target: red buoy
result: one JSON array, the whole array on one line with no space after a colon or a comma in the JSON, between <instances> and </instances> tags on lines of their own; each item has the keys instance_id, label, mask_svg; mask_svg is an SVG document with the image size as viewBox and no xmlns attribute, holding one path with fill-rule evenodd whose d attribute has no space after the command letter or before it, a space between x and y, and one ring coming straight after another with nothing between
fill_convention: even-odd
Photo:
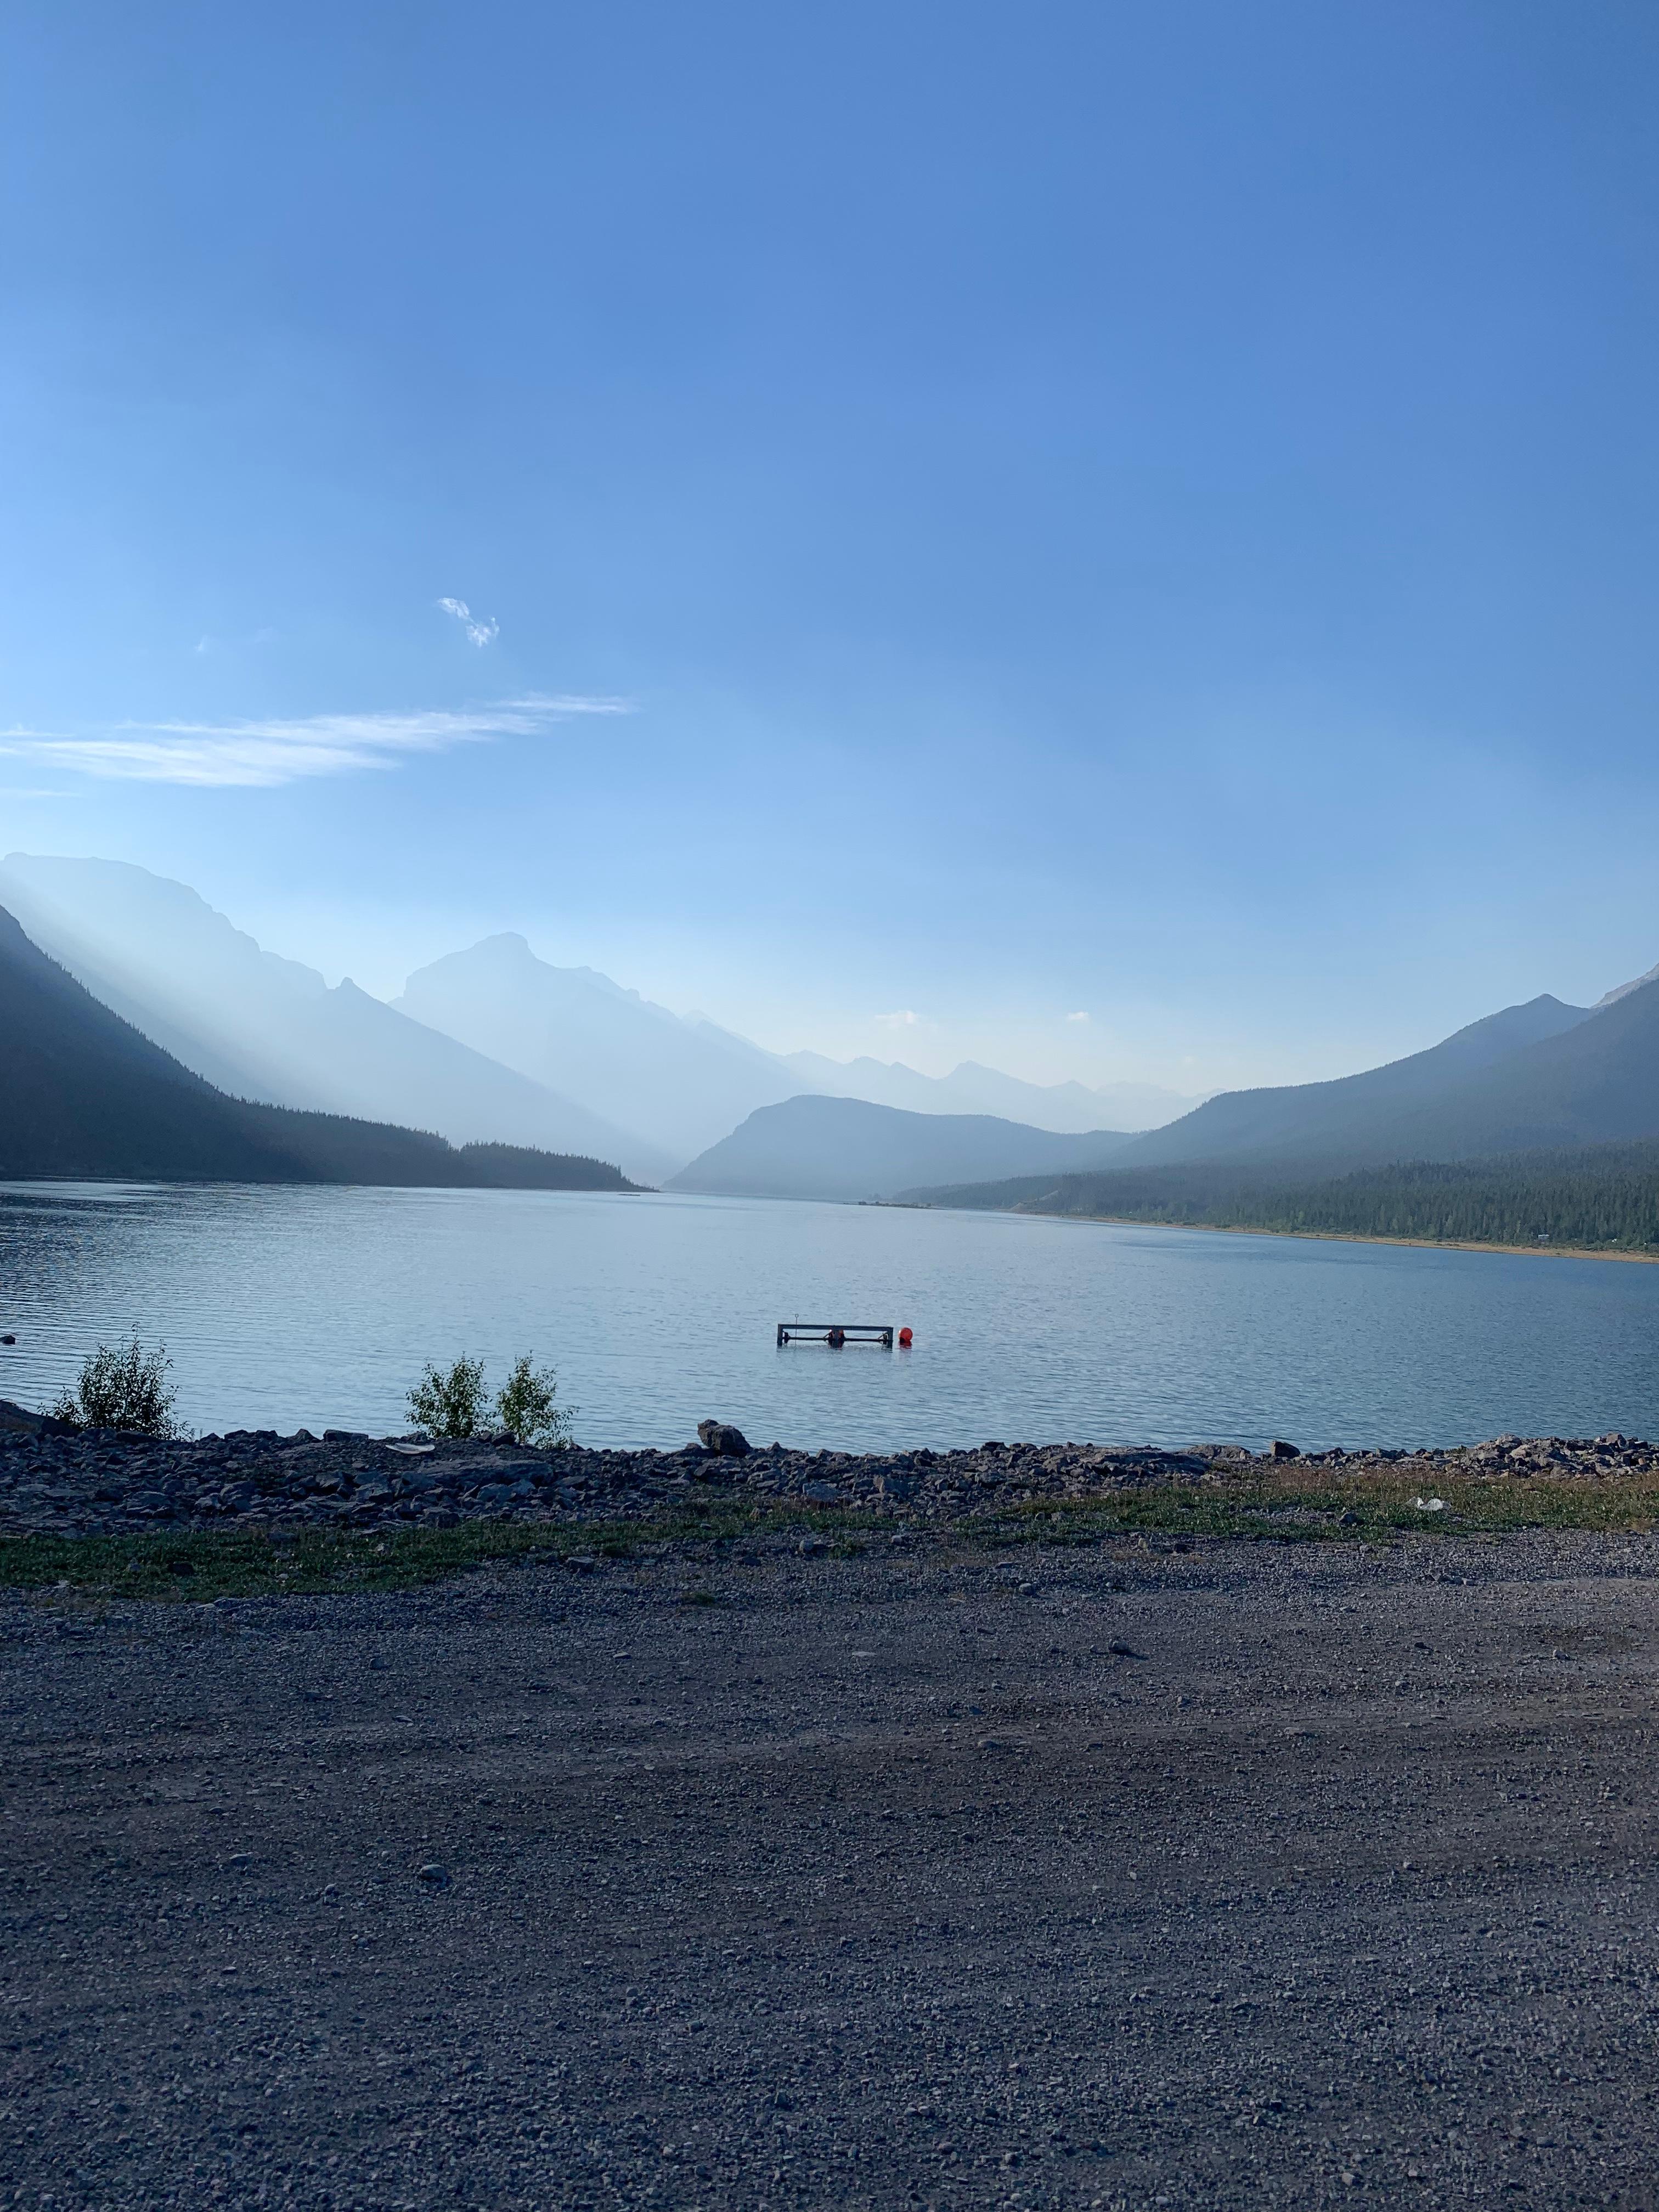
<instances>
[{"instance_id":1,"label":"red buoy","mask_svg":"<svg viewBox=\"0 0 1659 2212\"><path fill-rule=\"evenodd\" d=\"M898 1344L901 1348L911 1348L913 1342L913 1332L908 1326L900 1328L898 1334Z\"/></svg>"}]
</instances>

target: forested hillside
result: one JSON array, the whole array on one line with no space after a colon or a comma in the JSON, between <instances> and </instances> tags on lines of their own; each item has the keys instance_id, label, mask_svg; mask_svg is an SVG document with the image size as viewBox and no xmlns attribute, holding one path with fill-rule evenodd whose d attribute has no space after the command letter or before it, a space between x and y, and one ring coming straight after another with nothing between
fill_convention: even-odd
<instances>
[{"instance_id":1,"label":"forested hillside","mask_svg":"<svg viewBox=\"0 0 1659 2212\"><path fill-rule=\"evenodd\" d=\"M1033 1177L915 1194L920 1203L1139 1221L1370 1237L1659 1252L1659 1141L1510 1154L1451 1163L1414 1162L1361 1170L1328 1180L1292 1179L1219 1165L1127 1170L1057 1177Z\"/></svg>"}]
</instances>

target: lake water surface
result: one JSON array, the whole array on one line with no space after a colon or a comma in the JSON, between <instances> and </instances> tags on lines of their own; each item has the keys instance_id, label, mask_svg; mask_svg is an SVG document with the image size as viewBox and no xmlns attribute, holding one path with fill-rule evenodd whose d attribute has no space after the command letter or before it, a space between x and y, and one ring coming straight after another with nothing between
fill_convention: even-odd
<instances>
[{"instance_id":1,"label":"lake water surface","mask_svg":"<svg viewBox=\"0 0 1659 2212\"><path fill-rule=\"evenodd\" d=\"M755 1441L850 1449L955 1445L1002 1439L1398 1444L1462 1442L1501 1433L1659 1432L1659 1266L1114 1226L1004 1216L675 1196L300 1188L0 1184L0 1326L19 1340L0 1353L0 1395L41 1404L72 1377L86 1349L131 1330L167 1342L183 1418L198 1430L334 1425L393 1432L406 1424L404 1395L426 1358L482 1354L496 1379L520 1350L556 1364L585 1443L675 1445L708 1414L738 1421ZM908 1323L916 1334L911 1352L775 1346L775 1323L789 1319Z\"/></svg>"}]
</instances>

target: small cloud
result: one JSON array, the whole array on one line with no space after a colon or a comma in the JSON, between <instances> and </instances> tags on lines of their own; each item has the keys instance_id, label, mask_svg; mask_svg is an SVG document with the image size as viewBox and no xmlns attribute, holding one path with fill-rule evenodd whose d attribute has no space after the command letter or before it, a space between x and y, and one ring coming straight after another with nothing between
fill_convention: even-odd
<instances>
[{"instance_id":1,"label":"small cloud","mask_svg":"<svg viewBox=\"0 0 1659 2212\"><path fill-rule=\"evenodd\" d=\"M1085 1011L1067 1012L1063 1018L1069 1024L1086 1024L1090 1019L1090 1014Z\"/></svg>"},{"instance_id":2,"label":"small cloud","mask_svg":"<svg viewBox=\"0 0 1659 2212\"><path fill-rule=\"evenodd\" d=\"M891 1030L900 1030L917 1026L921 1018L915 1010L905 1009L876 1015L872 1018L877 1025Z\"/></svg>"},{"instance_id":3,"label":"small cloud","mask_svg":"<svg viewBox=\"0 0 1659 2212\"><path fill-rule=\"evenodd\" d=\"M631 711L627 702L613 698L532 695L472 709L407 713L374 712L222 723L125 723L75 737L17 727L0 733L0 756L26 758L96 777L199 786L275 787L307 777L392 767L405 755L442 751L460 744L540 734L573 715L618 715Z\"/></svg>"},{"instance_id":4,"label":"small cloud","mask_svg":"<svg viewBox=\"0 0 1659 2212\"><path fill-rule=\"evenodd\" d=\"M465 601L452 597L443 597L437 601L438 606L460 622L469 640L475 647L483 647L495 640L499 635L499 625L494 617L474 618Z\"/></svg>"},{"instance_id":5,"label":"small cloud","mask_svg":"<svg viewBox=\"0 0 1659 2212\"><path fill-rule=\"evenodd\" d=\"M212 649L210 638L204 635L198 639L193 651L197 656L207 656Z\"/></svg>"}]
</instances>

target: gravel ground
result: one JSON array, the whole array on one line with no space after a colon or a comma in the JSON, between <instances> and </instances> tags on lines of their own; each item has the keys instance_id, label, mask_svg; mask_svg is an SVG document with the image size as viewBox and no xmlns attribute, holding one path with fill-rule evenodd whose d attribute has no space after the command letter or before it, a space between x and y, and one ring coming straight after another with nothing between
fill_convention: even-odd
<instances>
[{"instance_id":1,"label":"gravel ground","mask_svg":"<svg viewBox=\"0 0 1659 2212\"><path fill-rule=\"evenodd\" d=\"M1580 1535L1154 1553L1128 1544L1001 1566L925 1534L860 1558L816 1559L757 1543L729 1558L503 1569L421 1594L66 1610L66 1601L0 1600L5 1899L0 2203L27 2207L1124 2206L1659 2205L1659 1821L1652 1767L1659 1540Z\"/></svg>"}]
</instances>

